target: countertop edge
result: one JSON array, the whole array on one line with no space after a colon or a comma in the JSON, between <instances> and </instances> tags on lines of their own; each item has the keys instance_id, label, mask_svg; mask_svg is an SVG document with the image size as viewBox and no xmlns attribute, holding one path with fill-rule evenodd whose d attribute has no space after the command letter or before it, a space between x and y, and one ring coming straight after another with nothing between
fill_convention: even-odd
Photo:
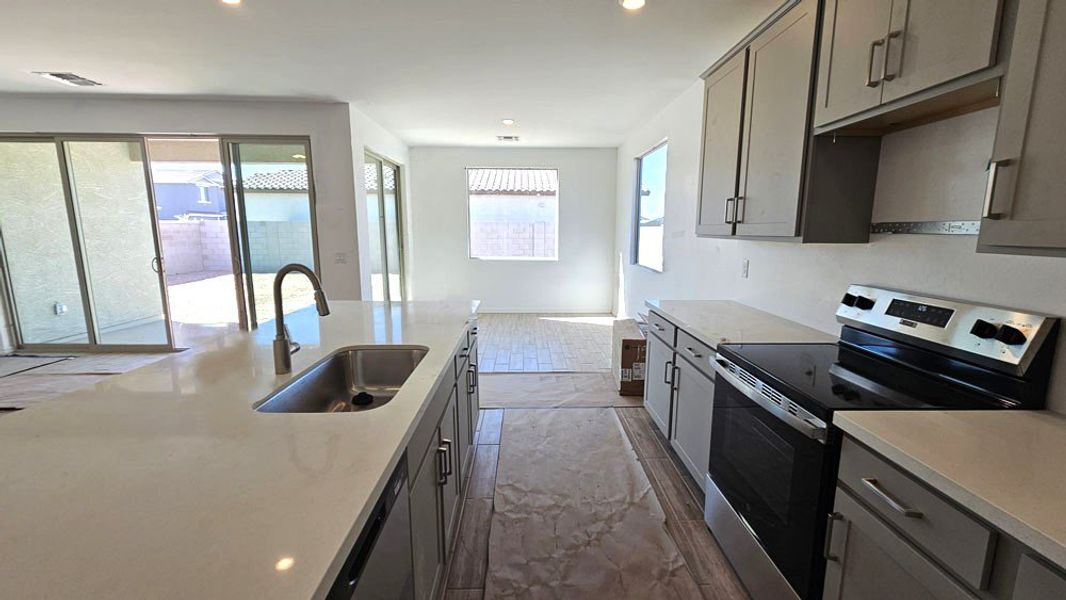
<instances>
[{"instance_id":1,"label":"countertop edge","mask_svg":"<svg viewBox=\"0 0 1066 600\"><path fill-rule=\"evenodd\" d=\"M715 351L720 343L741 343L741 340L731 340L719 337L711 338L697 326L677 316L676 312L661 306L662 302L667 301L660 298L645 299L644 306L661 314L678 327ZM721 304L763 315L769 320L788 324L793 327L809 330L812 338L820 336L824 337L824 343L836 342L835 336L796 321L732 300L693 300L689 302L700 302ZM779 343L788 343L795 340L795 336L783 336L790 339L780 339Z\"/></svg>"},{"instance_id":2,"label":"countertop edge","mask_svg":"<svg viewBox=\"0 0 1066 600\"><path fill-rule=\"evenodd\" d=\"M834 424L845 433L890 461L912 476L1003 532L1027 546L1062 569L1066 569L1066 546L1025 521L1018 518L908 453L862 425L850 419L846 410L834 413Z\"/></svg>"}]
</instances>

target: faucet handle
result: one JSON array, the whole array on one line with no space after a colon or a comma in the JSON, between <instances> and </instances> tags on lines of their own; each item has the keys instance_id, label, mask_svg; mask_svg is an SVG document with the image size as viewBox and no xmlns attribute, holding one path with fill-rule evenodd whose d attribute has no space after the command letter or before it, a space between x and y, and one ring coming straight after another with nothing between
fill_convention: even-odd
<instances>
[{"instance_id":1,"label":"faucet handle","mask_svg":"<svg viewBox=\"0 0 1066 600\"><path fill-rule=\"evenodd\" d=\"M285 339L288 344L289 353L292 354L297 352L301 349L301 345L297 342L293 340L287 324L283 326Z\"/></svg>"}]
</instances>

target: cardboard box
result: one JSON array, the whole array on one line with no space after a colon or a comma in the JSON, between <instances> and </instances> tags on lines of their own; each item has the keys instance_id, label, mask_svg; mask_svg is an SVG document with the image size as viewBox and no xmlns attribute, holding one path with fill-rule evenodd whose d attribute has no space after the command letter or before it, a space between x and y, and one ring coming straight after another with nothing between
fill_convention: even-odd
<instances>
[{"instance_id":1,"label":"cardboard box","mask_svg":"<svg viewBox=\"0 0 1066 600\"><path fill-rule=\"evenodd\" d=\"M644 384L646 368L646 336L639 324L634 319L620 319L613 322L612 365L612 371L619 394L625 396L642 396L644 391Z\"/></svg>"}]
</instances>

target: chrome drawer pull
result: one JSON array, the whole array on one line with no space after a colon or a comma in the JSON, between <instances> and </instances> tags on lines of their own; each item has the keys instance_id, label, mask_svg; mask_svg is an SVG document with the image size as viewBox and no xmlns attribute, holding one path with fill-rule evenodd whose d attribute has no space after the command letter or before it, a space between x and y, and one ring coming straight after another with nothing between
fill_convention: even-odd
<instances>
[{"instance_id":1,"label":"chrome drawer pull","mask_svg":"<svg viewBox=\"0 0 1066 600\"><path fill-rule=\"evenodd\" d=\"M828 561L839 562L839 556L831 554L831 547L835 521L843 519L843 514L836 512L834 512L827 515L827 521L824 546L823 549L823 557Z\"/></svg>"},{"instance_id":2,"label":"chrome drawer pull","mask_svg":"<svg viewBox=\"0 0 1066 600\"><path fill-rule=\"evenodd\" d=\"M694 348L689 347L685 347L684 350L689 353L692 357L697 358L702 358L703 354L696 352Z\"/></svg>"},{"instance_id":3,"label":"chrome drawer pull","mask_svg":"<svg viewBox=\"0 0 1066 600\"><path fill-rule=\"evenodd\" d=\"M921 518L924 516L922 512L918 510L906 507L901 504L884 490L879 486L877 479L871 478L863 478L862 481L866 487L874 493L879 498L895 511L909 518Z\"/></svg>"}]
</instances>

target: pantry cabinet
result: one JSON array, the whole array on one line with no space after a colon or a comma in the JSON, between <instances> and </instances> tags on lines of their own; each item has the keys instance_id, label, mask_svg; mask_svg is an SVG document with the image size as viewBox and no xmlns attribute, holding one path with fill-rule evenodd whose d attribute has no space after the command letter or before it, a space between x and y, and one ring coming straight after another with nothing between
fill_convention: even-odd
<instances>
[{"instance_id":1,"label":"pantry cabinet","mask_svg":"<svg viewBox=\"0 0 1066 600\"><path fill-rule=\"evenodd\" d=\"M823 17L817 101L815 120L816 126L824 126L995 65L997 56L1002 0L827 0Z\"/></svg>"},{"instance_id":2,"label":"pantry cabinet","mask_svg":"<svg viewBox=\"0 0 1066 600\"><path fill-rule=\"evenodd\" d=\"M1066 156L1062 149L1062 125L1066 118L1066 70L1062 67L1066 59L1066 4L1047 0L1022 0L1019 5L1011 57L1004 85L998 124L988 176L988 183L979 238L979 250L989 252L1066 255L1066 197L1061 192L1066 182Z\"/></svg>"}]
</instances>

